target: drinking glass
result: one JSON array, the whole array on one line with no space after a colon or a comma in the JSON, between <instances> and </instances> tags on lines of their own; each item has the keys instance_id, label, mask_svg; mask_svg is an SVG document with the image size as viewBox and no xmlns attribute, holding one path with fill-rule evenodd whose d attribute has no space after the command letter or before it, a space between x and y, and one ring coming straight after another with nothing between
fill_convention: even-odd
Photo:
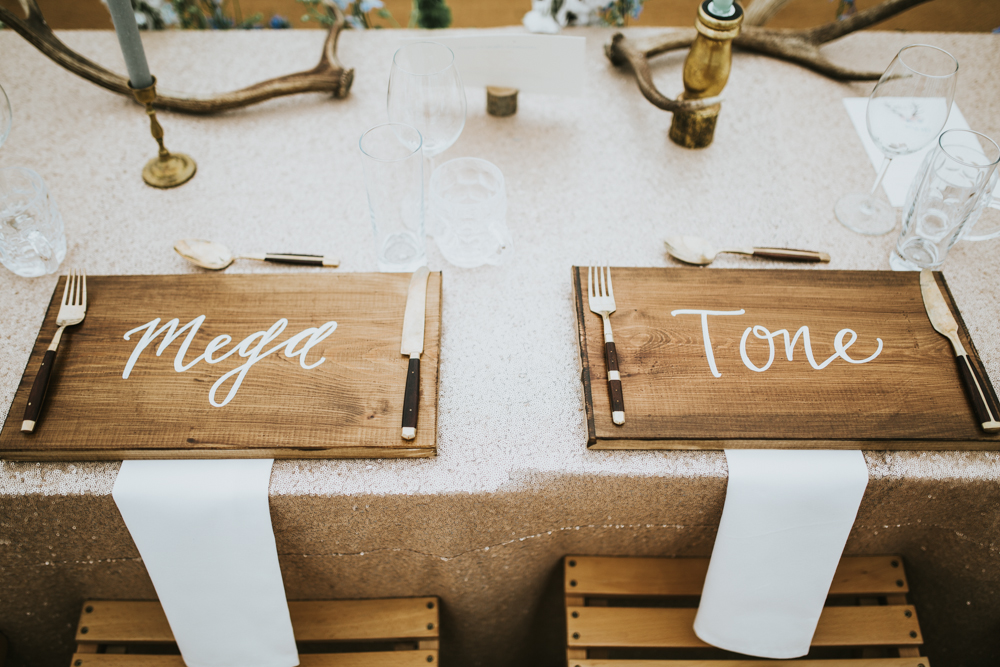
<instances>
[{"instance_id":1,"label":"drinking glass","mask_svg":"<svg viewBox=\"0 0 1000 667\"><path fill-rule=\"evenodd\" d=\"M488 263L498 265L509 259L513 251L513 246L506 223L506 201L505 184L502 172L490 162L476 158L459 158L448 161L435 170L430 180L430 212L438 221L440 228L435 240L445 259L454 265L465 268L474 268Z\"/></svg>"},{"instance_id":2,"label":"drinking glass","mask_svg":"<svg viewBox=\"0 0 1000 667\"><path fill-rule=\"evenodd\" d=\"M976 210L1000 161L1000 146L983 134L967 130L949 130L942 134L935 150L926 156L911 187L904 206L902 231L890 256L890 266L897 271L940 267L950 249L959 239L973 220L972 215Z\"/></svg>"},{"instance_id":3,"label":"drinking glass","mask_svg":"<svg viewBox=\"0 0 1000 667\"><path fill-rule=\"evenodd\" d=\"M981 216L985 213L987 208L1000 209L1000 199L996 195L998 182L1000 182L1000 166L993 173L992 177L986 186L986 190L973 211L961 239L965 241L982 241L1000 237L1000 214L990 214L985 221Z\"/></svg>"},{"instance_id":4,"label":"drinking glass","mask_svg":"<svg viewBox=\"0 0 1000 667\"><path fill-rule=\"evenodd\" d=\"M851 230L868 235L883 235L895 229L896 211L889 203L877 197L876 193L893 158L915 152L930 143L943 128L951 109L957 79L958 63L952 55L936 47L918 44L904 47L896 56L880 78L869 98L867 109L867 128L874 143L885 156L870 193L848 193L835 204L835 213L838 220Z\"/></svg>"},{"instance_id":5,"label":"drinking glass","mask_svg":"<svg viewBox=\"0 0 1000 667\"><path fill-rule=\"evenodd\" d=\"M423 203L423 173L422 140L420 133L414 127L397 123L388 123L368 129L359 139L367 197L375 242L378 267L382 272L412 272L426 263Z\"/></svg>"},{"instance_id":6,"label":"drinking glass","mask_svg":"<svg viewBox=\"0 0 1000 667\"><path fill-rule=\"evenodd\" d=\"M67 247L62 218L55 204L51 199L42 177L32 170L20 167L0 168L0 263L16 274L25 277L35 277L55 272L66 255Z\"/></svg>"}]
</instances>

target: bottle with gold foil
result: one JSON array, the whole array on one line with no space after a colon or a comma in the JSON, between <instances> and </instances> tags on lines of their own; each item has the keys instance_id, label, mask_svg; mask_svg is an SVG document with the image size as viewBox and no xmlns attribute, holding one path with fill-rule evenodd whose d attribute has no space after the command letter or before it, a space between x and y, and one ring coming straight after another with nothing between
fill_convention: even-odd
<instances>
[{"instance_id":1,"label":"bottle with gold foil","mask_svg":"<svg viewBox=\"0 0 1000 667\"><path fill-rule=\"evenodd\" d=\"M705 0L700 6L695 26L698 33L685 61L683 76L685 91L680 95L680 99L700 99L719 95L728 81L732 57L732 40L739 34L744 15L743 9L731 0ZM699 110L675 112L669 134L672 141L687 148L703 148L712 144L716 123L722 104L716 104Z\"/></svg>"}]
</instances>

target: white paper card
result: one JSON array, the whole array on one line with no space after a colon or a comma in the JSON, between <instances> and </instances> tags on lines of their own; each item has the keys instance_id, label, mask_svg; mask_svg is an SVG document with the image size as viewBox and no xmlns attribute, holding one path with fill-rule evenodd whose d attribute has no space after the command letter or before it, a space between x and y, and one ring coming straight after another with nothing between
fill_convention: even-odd
<instances>
[{"instance_id":1,"label":"white paper card","mask_svg":"<svg viewBox=\"0 0 1000 667\"><path fill-rule=\"evenodd\" d=\"M578 96L583 93L585 78L585 51L586 39L582 37L518 34L505 34L468 37L436 37L432 40L451 48L455 54L457 68L465 86L491 86L516 88L523 92Z\"/></svg>"},{"instance_id":2,"label":"white paper card","mask_svg":"<svg viewBox=\"0 0 1000 667\"><path fill-rule=\"evenodd\" d=\"M926 154L937 146L937 138L922 149L914 153L894 158L883 180L883 188L891 204L895 207L903 207L909 188ZM874 143L868 131L866 118L868 97L860 98L844 98L843 103L868 156L877 173L885 156ZM949 117L942 131L953 129L971 129L956 104L953 104ZM1000 184L994 192L994 197L1000 198Z\"/></svg>"},{"instance_id":3,"label":"white paper card","mask_svg":"<svg viewBox=\"0 0 1000 667\"><path fill-rule=\"evenodd\" d=\"M124 461L113 488L113 497L144 562L187 667L293 667L299 663L269 513L268 486L273 460L195 460L139 461Z\"/></svg>"},{"instance_id":4,"label":"white paper card","mask_svg":"<svg viewBox=\"0 0 1000 667\"><path fill-rule=\"evenodd\" d=\"M726 450L729 478L722 517L694 626L695 634L705 642L724 649L754 656L781 659L796 658L806 654L868 481L867 468L861 451L795 450Z\"/></svg>"}]
</instances>

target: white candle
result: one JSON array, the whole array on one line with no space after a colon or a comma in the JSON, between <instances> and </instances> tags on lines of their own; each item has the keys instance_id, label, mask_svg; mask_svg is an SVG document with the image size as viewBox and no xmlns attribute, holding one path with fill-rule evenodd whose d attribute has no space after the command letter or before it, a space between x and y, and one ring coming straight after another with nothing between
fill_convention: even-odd
<instances>
[{"instance_id":1,"label":"white candle","mask_svg":"<svg viewBox=\"0 0 1000 667\"><path fill-rule=\"evenodd\" d=\"M153 82L148 66L142 44L138 27L130 0L107 0L108 5L129 75L130 84L133 88L140 89L149 87Z\"/></svg>"},{"instance_id":2,"label":"white candle","mask_svg":"<svg viewBox=\"0 0 1000 667\"><path fill-rule=\"evenodd\" d=\"M733 6L733 0L713 0L709 8L711 14L720 17L727 17L731 16L735 13L735 9Z\"/></svg>"}]
</instances>

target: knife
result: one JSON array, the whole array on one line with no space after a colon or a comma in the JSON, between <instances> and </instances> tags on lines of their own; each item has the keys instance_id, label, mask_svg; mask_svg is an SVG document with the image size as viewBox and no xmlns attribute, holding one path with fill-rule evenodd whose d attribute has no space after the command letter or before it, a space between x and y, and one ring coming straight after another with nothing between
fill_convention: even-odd
<instances>
[{"instance_id":1,"label":"knife","mask_svg":"<svg viewBox=\"0 0 1000 667\"><path fill-rule=\"evenodd\" d=\"M402 438L406 440L415 439L419 401L419 386L420 356L423 352L425 320L426 290L429 272L425 265L413 273L409 285L402 330L401 354L409 356L408 372L405 386L402 421Z\"/></svg>"},{"instance_id":2,"label":"knife","mask_svg":"<svg viewBox=\"0 0 1000 667\"><path fill-rule=\"evenodd\" d=\"M968 396L984 431L991 432L1000 430L996 397L972 364L966 351L958 336L958 325L930 269L922 269L920 277L920 286L925 308L933 328L939 333L949 339L955 352L958 368Z\"/></svg>"}]
</instances>

